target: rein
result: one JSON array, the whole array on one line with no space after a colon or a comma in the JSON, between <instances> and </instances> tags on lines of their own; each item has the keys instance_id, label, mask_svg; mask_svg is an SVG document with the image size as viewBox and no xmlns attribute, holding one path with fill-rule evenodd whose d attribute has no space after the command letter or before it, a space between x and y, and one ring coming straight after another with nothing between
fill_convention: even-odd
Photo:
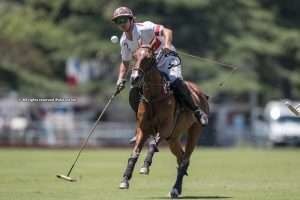
<instances>
[{"instance_id":1,"label":"rein","mask_svg":"<svg viewBox=\"0 0 300 200\"><path fill-rule=\"evenodd\" d=\"M173 94L173 92L169 90L169 85L168 83L164 78L161 83L157 83L155 84L151 83L147 83L144 81L143 80L142 85L143 91L152 87L157 87L161 88L161 90L165 91L165 93L160 95L157 97L153 99L149 99L142 94L141 93L142 100L143 100L147 103L154 103L162 101L172 96ZM154 71L152 70L148 71L150 72Z\"/></svg>"},{"instance_id":2,"label":"rein","mask_svg":"<svg viewBox=\"0 0 300 200\"><path fill-rule=\"evenodd\" d=\"M167 81L162 77L160 78L163 80L159 82L161 83L152 83L148 81L145 81L147 75L151 77L152 76L151 73L155 73L155 71L161 76L161 75L159 71L156 67L156 59L153 57L156 55L152 54L152 60L149 64L145 69L142 69L138 66L133 66L131 70L133 73L133 71L137 71L142 74L142 78L138 87L141 87L144 92L146 90L144 89L149 89L153 87L157 87L161 88L161 90L165 91L162 95L162 93L153 99L146 98L144 94L141 94L141 97L144 102L149 103L159 102L168 98L172 96L173 94L174 93L169 90L169 85ZM146 45L139 48L146 48L151 50L151 47L150 47Z\"/></svg>"},{"instance_id":3,"label":"rein","mask_svg":"<svg viewBox=\"0 0 300 200\"><path fill-rule=\"evenodd\" d=\"M141 69L136 67L132 68L132 71L136 70L141 72L143 75L143 79L142 79L140 87L143 88L143 92L146 89L153 87L158 87L165 91L166 91L166 93L165 95L161 95L158 97L153 99L149 99L142 94L141 95L142 100L147 103L152 103L159 102L168 98L173 95L173 92L171 91L169 91L169 86L168 82L164 79L163 80L161 83L151 83L145 82L145 77L146 75L151 73L155 70L158 70L151 66L145 70L145 71Z\"/></svg>"},{"instance_id":4,"label":"rein","mask_svg":"<svg viewBox=\"0 0 300 200\"><path fill-rule=\"evenodd\" d=\"M145 70L141 69L138 67L134 67L130 70L133 71L137 71L141 72L143 76L142 85L143 87L147 86L160 87L166 85L165 81L162 83L152 84L154 83L145 83L144 78L147 74L152 72L154 70L158 70L152 66L154 65L152 65Z\"/></svg>"}]
</instances>

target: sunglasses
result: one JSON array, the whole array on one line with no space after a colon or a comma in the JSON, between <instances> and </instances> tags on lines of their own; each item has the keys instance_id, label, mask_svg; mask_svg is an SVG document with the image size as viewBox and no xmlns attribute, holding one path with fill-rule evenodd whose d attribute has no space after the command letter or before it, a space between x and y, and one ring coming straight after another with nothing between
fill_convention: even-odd
<instances>
[{"instance_id":1,"label":"sunglasses","mask_svg":"<svg viewBox=\"0 0 300 200\"><path fill-rule=\"evenodd\" d=\"M114 21L114 23L118 25L128 23L126 22L130 19L127 17L118 17L120 18L116 18Z\"/></svg>"}]
</instances>

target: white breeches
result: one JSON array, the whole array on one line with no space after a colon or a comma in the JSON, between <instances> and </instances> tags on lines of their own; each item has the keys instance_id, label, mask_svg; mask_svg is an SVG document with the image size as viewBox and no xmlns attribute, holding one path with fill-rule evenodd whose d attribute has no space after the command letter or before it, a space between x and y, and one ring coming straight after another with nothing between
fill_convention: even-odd
<instances>
[{"instance_id":1,"label":"white breeches","mask_svg":"<svg viewBox=\"0 0 300 200\"><path fill-rule=\"evenodd\" d=\"M169 81L172 83L174 81L179 78L182 79L181 63L180 59L177 57L172 55L164 56L164 55L160 57L162 58L158 58L157 62L157 66L158 70L166 74L169 79Z\"/></svg>"}]
</instances>

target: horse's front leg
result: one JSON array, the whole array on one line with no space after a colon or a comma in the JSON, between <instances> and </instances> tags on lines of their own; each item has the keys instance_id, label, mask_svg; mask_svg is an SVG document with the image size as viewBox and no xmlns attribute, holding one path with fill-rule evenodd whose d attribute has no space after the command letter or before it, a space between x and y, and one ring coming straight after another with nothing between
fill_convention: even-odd
<instances>
[{"instance_id":1,"label":"horse's front leg","mask_svg":"<svg viewBox=\"0 0 300 200\"><path fill-rule=\"evenodd\" d=\"M129 180L131 179L134 168L139 156L143 146L147 138L147 135L139 128L137 128L137 136L134 148L132 153L128 160L127 166L124 172L122 181L121 182L119 187L121 188L119 189L128 189L129 187Z\"/></svg>"},{"instance_id":2,"label":"horse's front leg","mask_svg":"<svg viewBox=\"0 0 300 200\"><path fill-rule=\"evenodd\" d=\"M140 174L148 175L150 170L150 165L151 167L153 157L155 153L159 151L158 149L158 145L160 141L159 133L156 133L158 134L154 137L151 137L151 139L148 145L148 151L146 157L144 161L144 163L140 170Z\"/></svg>"}]
</instances>

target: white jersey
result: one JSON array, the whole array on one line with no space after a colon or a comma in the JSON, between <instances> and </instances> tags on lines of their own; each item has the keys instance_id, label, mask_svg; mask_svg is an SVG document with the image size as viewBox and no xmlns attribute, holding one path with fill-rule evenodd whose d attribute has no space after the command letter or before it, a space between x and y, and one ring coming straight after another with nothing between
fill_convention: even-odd
<instances>
[{"instance_id":1,"label":"white jersey","mask_svg":"<svg viewBox=\"0 0 300 200\"><path fill-rule=\"evenodd\" d=\"M121 56L123 61L131 61L134 53L140 45L146 44L150 44L154 39L155 41L153 46L156 53L160 53L159 52L163 47L165 40L163 34L163 26L161 25L155 24L149 21L146 21L142 23L135 23L132 32L132 41L127 38L125 32L121 37L120 41L121 51ZM157 66L160 71L167 75L168 79L172 82L178 78L182 79L181 66L178 57L172 56L166 57L164 56L157 61ZM171 50L176 51L176 50L172 44Z\"/></svg>"},{"instance_id":2,"label":"white jersey","mask_svg":"<svg viewBox=\"0 0 300 200\"><path fill-rule=\"evenodd\" d=\"M165 41L162 32L164 27L161 25L155 24L149 21L146 21L142 23L134 23L134 26L132 32L132 40L129 40L126 36L124 32L122 36L121 37L120 41L121 51L121 56L123 61L128 61L132 60L132 56L133 54L140 45L145 44L150 44L154 39L155 41L154 45L155 53L158 53L160 49L161 50L163 46ZM175 51L175 47L171 47L173 48L171 49Z\"/></svg>"}]
</instances>

